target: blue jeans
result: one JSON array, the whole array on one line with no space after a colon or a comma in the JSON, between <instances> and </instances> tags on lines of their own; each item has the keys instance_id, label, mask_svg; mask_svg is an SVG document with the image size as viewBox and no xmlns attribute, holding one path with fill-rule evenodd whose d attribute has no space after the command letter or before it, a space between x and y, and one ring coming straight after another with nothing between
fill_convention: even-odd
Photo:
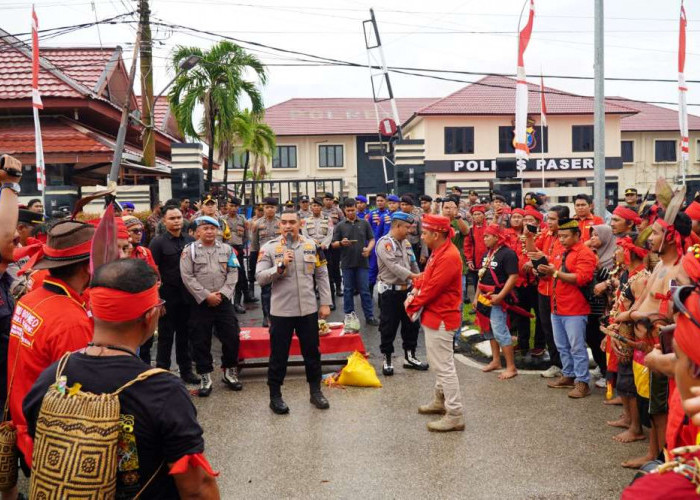
<instances>
[{"instance_id":1,"label":"blue jeans","mask_svg":"<svg viewBox=\"0 0 700 500\"><path fill-rule=\"evenodd\" d=\"M345 314L349 314L355 310L354 301L354 291L359 289L363 311L366 320L374 317L372 298L369 291L368 272L367 268L356 267L358 268L343 268L342 273L344 289L343 304Z\"/></svg>"},{"instance_id":2,"label":"blue jeans","mask_svg":"<svg viewBox=\"0 0 700 500\"><path fill-rule=\"evenodd\" d=\"M589 360L586 347L586 328L588 319L587 315L566 316L554 314L551 314L554 341L561 359L563 376L574 378L576 382L583 382L588 383L590 379L589 366Z\"/></svg>"},{"instance_id":3,"label":"blue jeans","mask_svg":"<svg viewBox=\"0 0 700 500\"><path fill-rule=\"evenodd\" d=\"M492 335L497 342L503 347L512 345L512 338L507 323L507 314L501 306L497 305L492 307L490 313L490 323Z\"/></svg>"}]
</instances>

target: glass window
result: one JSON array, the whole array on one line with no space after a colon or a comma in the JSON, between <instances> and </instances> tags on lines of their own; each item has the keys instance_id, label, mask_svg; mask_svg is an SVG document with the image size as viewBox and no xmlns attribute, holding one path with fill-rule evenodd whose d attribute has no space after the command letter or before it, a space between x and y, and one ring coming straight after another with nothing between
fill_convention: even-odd
<instances>
[{"instance_id":1,"label":"glass window","mask_svg":"<svg viewBox=\"0 0 700 500\"><path fill-rule=\"evenodd\" d=\"M634 141L621 141L621 155L623 163L630 163L634 162L634 147L633 149Z\"/></svg>"},{"instance_id":2,"label":"glass window","mask_svg":"<svg viewBox=\"0 0 700 500\"><path fill-rule=\"evenodd\" d=\"M474 154L474 127L445 127L445 154Z\"/></svg>"},{"instance_id":3,"label":"glass window","mask_svg":"<svg viewBox=\"0 0 700 500\"><path fill-rule=\"evenodd\" d=\"M297 168L297 163L296 146L277 146L275 155L274 155L272 164L272 168Z\"/></svg>"},{"instance_id":4,"label":"glass window","mask_svg":"<svg viewBox=\"0 0 700 500\"><path fill-rule=\"evenodd\" d=\"M666 162L677 162L676 151L677 149L675 140L655 140L655 163Z\"/></svg>"},{"instance_id":5,"label":"glass window","mask_svg":"<svg viewBox=\"0 0 700 500\"><path fill-rule=\"evenodd\" d=\"M572 128L572 152L590 152L594 151L594 128L592 125L578 126L574 125Z\"/></svg>"},{"instance_id":6,"label":"glass window","mask_svg":"<svg viewBox=\"0 0 700 500\"><path fill-rule=\"evenodd\" d=\"M344 168L343 151L343 145L319 145L319 168Z\"/></svg>"}]
</instances>

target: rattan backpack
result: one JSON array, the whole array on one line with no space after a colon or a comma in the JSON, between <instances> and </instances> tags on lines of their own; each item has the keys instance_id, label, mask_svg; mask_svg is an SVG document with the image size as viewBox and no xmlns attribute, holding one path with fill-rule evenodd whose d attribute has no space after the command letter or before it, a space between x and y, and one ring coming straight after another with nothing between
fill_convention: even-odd
<instances>
[{"instance_id":1,"label":"rattan backpack","mask_svg":"<svg viewBox=\"0 0 700 500\"><path fill-rule=\"evenodd\" d=\"M125 389L156 374L169 372L156 368L147 370L112 393L96 394L81 391L77 384L70 389L66 387L66 379L62 374L71 354L66 352L57 365L56 383L50 386L43 400L37 421L34 440L33 461L30 485L30 498L39 500L72 498L97 499L114 498L116 492L117 456L118 440L120 432L120 402L118 396ZM135 497L141 494L160 470L159 468Z\"/></svg>"}]
</instances>

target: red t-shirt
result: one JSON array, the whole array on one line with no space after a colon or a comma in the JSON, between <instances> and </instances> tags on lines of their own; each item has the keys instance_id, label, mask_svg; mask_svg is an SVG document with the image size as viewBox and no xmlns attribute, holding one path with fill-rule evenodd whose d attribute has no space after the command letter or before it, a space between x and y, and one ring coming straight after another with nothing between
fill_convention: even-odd
<instances>
[{"instance_id":1,"label":"red t-shirt","mask_svg":"<svg viewBox=\"0 0 700 500\"><path fill-rule=\"evenodd\" d=\"M438 329L443 321L446 330L455 330L460 327L462 319L462 291L461 274L462 262L459 250L448 239L443 245L432 253L426 265L425 271L419 285L416 285L420 290L407 310L409 316L416 312L422 307L421 323L431 329Z\"/></svg>"},{"instance_id":2,"label":"red t-shirt","mask_svg":"<svg viewBox=\"0 0 700 500\"><path fill-rule=\"evenodd\" d=\"M16 305L11 325L7 362L8 372L8 396L11 418L17 428L17 444L27 463L31 467L33 442L27 433L26 421L22 409L23 400L41 373L64 354L86 347L93 335L93 323L85 308L80 296L63 281L49 276L44 281L42 286L22 297Z\"/></svg>"},{"instance_id":3,"label":"red t-shirt","mask_svg":"<svg viewBox=\"0 0 700 500\"><path fill-rule=\"evenodd\" d=\"M569 249L555 256L552 262L561 273L564 255L566 255L566 272L576 274L576 283L572 284L559 279L554 280L554 291L551 303L551 309L552 313L565 316L586 315L590 314L590 305L579 288L586 286L592 281L597 262L597 256L580 241Z\"/></svg>"},{"instance_id":4,"label":"red t-shirt","mask_svg":"<svg viewBox=\"0 0 700 500\"><path fill-rule=\"evenodd\" d=\"M549 263L553 263L554 258L558 255L561 256L564 250L557 236L552 234L547 230L538 236L535 242L536 248L542 252L543 252ZM552 297L552 281L551 277L545 276L540 276L537 289L539 294Z\"/></svg>"},{"instance_id":5,"label":"red t-shirt","mask_svg":"<svg viewBox=\"0 0 700 500\"><path fill-rule=\"evenodd\" d=\"M581 234L580 238L582 242L589 240L591 236L591 227L597 225L601 225L605 224L604 220L600 216L590 215L584 219L577 218Z\"/></svg>"}]
</instances>

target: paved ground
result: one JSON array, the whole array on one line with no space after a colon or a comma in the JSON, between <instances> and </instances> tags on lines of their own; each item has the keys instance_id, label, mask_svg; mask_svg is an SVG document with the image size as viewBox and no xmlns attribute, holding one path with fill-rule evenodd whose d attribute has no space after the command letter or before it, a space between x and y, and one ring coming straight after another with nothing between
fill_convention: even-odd
<instances>
[{"instance_id":1,"label":"paved ground","mask_svg":"<svg viewBox=\"0 0 700 500\"><path fill-rule=\"evenodd\" d=\"M546 388L544 379L536 375L522 375L511 381L499 382L494 375L483 374L471 361L459 355L458 370L466 409L467 431L442 435L427 432L424 424L431 418L416 414L416 407L432 396L433 373L405 371L395 362L396 374L390 378L381 377L384 388L324 389L332 408L323 412L311 407L302 368L291 369L283 391L292 413L277 417L268 409L268 394L263 370L248 370L243 374L244 390L234 394L217 382L211 398L194 400L205 432L207 454L214 467L222 472L218 480L224 498L461 498L617 498L634 473L619 467L621 460L644 453L646 443L623 445L612 442L613 429L605 426L603 421L617 417L620 409L602 406L603 392L596 388L592 397L576 401L568 399L565 392ZM378 329L369 327L362 333L374 366L380 374ZM241 324L260 324L260 306L255 305L241 318ZM331 319L342 320L342 314L336 310Z\"/></svg>"}]
</instances>

